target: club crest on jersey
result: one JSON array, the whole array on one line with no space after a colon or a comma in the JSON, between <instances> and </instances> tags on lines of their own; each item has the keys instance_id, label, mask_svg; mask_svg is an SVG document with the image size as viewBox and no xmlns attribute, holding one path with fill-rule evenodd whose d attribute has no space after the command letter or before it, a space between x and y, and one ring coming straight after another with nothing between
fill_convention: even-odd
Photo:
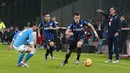
<instances>
[{"instance_id":1,"label":"club crest on jersey","mask_svg":"<svg viewBox=\"0 0 130 73\"><path fill-rule=\"evenodd\" d=\"M76 28L76 26L73 26L73 28Z\"/></svg>"},{"instance_id":2,"label":"club crest on jersey","mask_svg":"<svg viewBox=\"0 0 130 73\"><path fill-rule=\"evenodd\" d=\"M50 25L53 25L53 23L50 23Z\"/></svg>"},{"instance_id":3,"label":"club crest on jersey","mask_svg":"<svg viewBox=\"0 0 130 73\"><path fill-rule=\"evenodd\" d=\"M81 25L80 23L80 27L83 27L82 23Z\"/></svg>"}]
</instances>

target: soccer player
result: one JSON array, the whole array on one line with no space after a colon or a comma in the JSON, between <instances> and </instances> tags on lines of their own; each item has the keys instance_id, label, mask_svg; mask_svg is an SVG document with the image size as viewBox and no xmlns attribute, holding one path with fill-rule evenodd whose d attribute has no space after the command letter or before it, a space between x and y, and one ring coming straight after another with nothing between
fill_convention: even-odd
<instances>
[{"instance_id":1,"label":"soccer player","mask_svg":"<svg viewBox=\"0 0 130 73\"><path fill-rule=\"evenodd\" d=\"M47 58L50 52L51 59L54 59L53 52L55 44L54 43L55 30L59 29L58 28L55 22L52 20L51 19L50 13L45 13L44 16L44 21L42 21L39 25L38 34L39 38L41 36L40 33L40 29L42 29L42 33L44 40L44 45L46 49L46 54L43 56L45 56L45 60L47 60Z\"/></svg>"},{"instance_id":2,"label":"soccer player","mask_svg":"<svg viewBox=\"0 0 130 73\"><path fill-rule=\"evenodd\" d=\"M78 13L74 13L73 16L73 21L68 27L68 28L65 33L66 33L66 38L70 40L69 43L69 47L68 45L67 51L64 62L60 65L63 66L68 63L68 60L74 48L75 50L77 47L77 54L76 63L75 61L76 65L80 62L79 61L81 53L81 48L83 43L83 39L84 31L85 26L90 27L94 33L97 38L99 38L97 33L92 25L89 23L80 19L80 14Z\"/></svg>"},{"instance_id":3,"label":"soccer player","mask_svg":"<svg viewBox=\"0 0 130 73\"><path fill-rule=\"evenodd\" d=\"M35 22L32 22L29 27L30 28L25 29L19 33L19 34L14 36L14 38L12 45L11 45L10 45L9 49L11 49L11 47L13 44L14 49L19 52L20 52L20 54L18 60L17 66L20 66L29 67L27 63L27 62L34 54L36 49L34 48L33 37L33 30L36 30L37 28ZM22 63L23 58L26 52L27 53L28 53L24 61ZM31 46L27 46L24 44L29 43L30 45Z\"/></svg>"}]
</instances>

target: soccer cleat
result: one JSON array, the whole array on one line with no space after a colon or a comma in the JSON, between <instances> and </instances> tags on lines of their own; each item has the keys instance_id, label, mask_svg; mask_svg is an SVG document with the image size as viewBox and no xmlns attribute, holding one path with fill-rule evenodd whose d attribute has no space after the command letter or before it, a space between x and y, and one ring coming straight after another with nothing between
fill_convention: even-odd
<instances>
[{"instance_id":1,"label":"soccer cleat","mask_svg":"<svg viewBox=\"0 0 130 73\"><path fill-rule=\"evenodd\" d=\"M75 63L77 66L79 63L79 61L77 59Z\"/></svg>"},{"instance_id":2,"label":"soccer cleat","mask_svg":"<svg viewBox=\"0 0 130 73\"><path fill-rule=\"evenodd\" d=\"M21 62L22 66L25 67L29 67L29 65L27 63Z\"/></svg>"},{"instance_id":3,"label":"soccer cleat","mask_svg":"<svg viewBox=\"0 0 130 73\"><path fill-rule=\"evenodd\" d=\"M109 59L108 61L105 61L105 63L112 63L112 60Z\"/></svg>"},{"instance_id":4,"label":"soccer cleat","mask_svg":"<svg viewBox=\"0 0 130 73\"><path fill-rule=\"evenodd\" d=\"M111 63L119 63L119 60L116 60Z\"/></svg>"},{"instance_id":5,"label":"soccer cleat","mask_svg":"<svg viewBox=\"0 0 130 73\"><path fill-rule=\"evenodd\" d=\"M17 64L15 65L19 67L22 66L22 63L18 63L20 64Z\"/></svg>"},{"instance_id":6,"label":"soccer cleat","mask_svg":"<svg viewBox=\"0 0 130 73\"><path fill-rule=\"evenodd\" d=\"M50 56L50 57L53 61L55 57Z\"/></svg>"},{"instance_id":7,"label":"soccer cleat","mask_svg":"<svg viewBox=\"0 0 130 73\"><path fill-rule=\"evenodd\" d=\"M47 56L45 54L44 56L45 60L47 60Z\"/></svg>"},{"instance_id":8,"label":"soccer cleat","mask_svg":"<svg viewBox=\"0 0 130 73\"><path fill-rule=\"evenodd\" d=\"M61 65L62 66L64 66L69 63L64 61Z\"/></svg>"}]
</instances>

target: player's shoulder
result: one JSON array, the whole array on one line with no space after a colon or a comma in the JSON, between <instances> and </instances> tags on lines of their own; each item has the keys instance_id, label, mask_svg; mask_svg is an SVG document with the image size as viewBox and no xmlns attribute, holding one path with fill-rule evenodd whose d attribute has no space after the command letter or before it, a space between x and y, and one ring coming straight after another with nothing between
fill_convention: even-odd
<instances>
[{"instance_id":1,"label":"player's shoulder","mask_svg":"<svg viewBox=\"0 0 130 73\"><path fill-rule=\"evenodd\" d=\"M27 32L33 32L33 29L31 28L29 28L24 30Z\"/></svg>"},{"instance_id":2,"label":"player's shoulder","mask_svg":"<svg viewBox=\"0 0 130 73\"><path fill-rule=\"evenodd\" d=\"M53 20L52 20L50 21L50 25L54 25L52 26L56 25L55 21Z\"/></svg>"},{"instance_id":3,"label":"player's shoulder","mask_svg":"<svg viewBox=\"0 0 130 73\"><path fill-rule=\"evenodd\" d=\"M116 13L115 18L119 18L121 17L117 14Z\"/></svg>"},{"instance_id":4,"label":"player's shoulder","mask_svg":"<svg viewBox=\"0 0 130 73\"><path fill-rule=\"evenodd\" d=\"M41 24L45 24L45 21L44 20L39 23Z\"/></svg>"},{"instance_id":5,"label":"player's shoulder","mask_svg":"<svg viewBox=\"0 0 130 73\"><path fill-rule=\"evenodd\" d=\"M56 21L52 20L49 22L55 24L55 22Z\"/></svg>"},{"instance_id":6,"label":"player's shoulder","mask_svg":"<svg viewBox=\"0 0 130 73\"><path fill-rule=\"evenodd\" d=\"M84 25L88 24L88 22L84 20L80 20L80 24L84 24L82 25L86 24Z\"/></svg>"}]
</instances>

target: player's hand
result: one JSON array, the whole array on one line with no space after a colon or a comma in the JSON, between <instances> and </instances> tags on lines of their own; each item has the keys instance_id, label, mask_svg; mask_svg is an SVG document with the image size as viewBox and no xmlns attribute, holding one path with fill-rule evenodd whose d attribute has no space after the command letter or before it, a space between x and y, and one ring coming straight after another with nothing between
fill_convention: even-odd
<instances>
[{"instance_id":1,"label":"player's hand","mask_svg":"<svg viewBox=\"0 0 130 73\"><path fill-rule=\"evenodd\" d=\"M41 37L40 33L39 35L38 33L38 37Z\"/></svg>"},{"instance_id":2,"label":"player's hand","mask_svg":"<svg viewBox=\"0 0 130 73\"><path fill-rule=\"evenodd\" d=\"M66 34L66 39L69 39L70 37L71 36Z\"/></svg>"},{"instance_id":3,"label":"player's hand","mask_svg":"<svg viewBox=\"0 0 130 73\"><path fill-rule=\"evenodd\" d=\"M115 37L119 35L119 33L117 31L115 34Z\"/></svg>"},{"instance_id":4,"label":"player's hand","mask_svg":"<svg viewBox=\"0 0 130 73\"><path fill-rule=\"evenodd\" d=\"M8 46L8 50L10 50L14 47L11 45L10 45Z\"/></svg>"},{"instance_id":5,"label":"player's hand","mask_svg":"<svg viewBox=\"0 0 130 73\"><path fill-rule=\"evenodd\" d=\"M103 10L99 9L95 10L98 12L105 12Z\"/></svg>"}]
</instances>

